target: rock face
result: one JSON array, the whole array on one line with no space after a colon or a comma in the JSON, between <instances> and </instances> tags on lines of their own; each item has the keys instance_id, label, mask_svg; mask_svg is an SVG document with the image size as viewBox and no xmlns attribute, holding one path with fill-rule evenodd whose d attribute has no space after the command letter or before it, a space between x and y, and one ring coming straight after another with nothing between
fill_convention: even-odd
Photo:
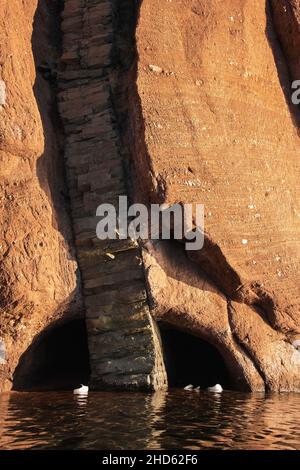
<instances>
[{"instance_id":1,"label":"rock face","mask_svg":"<svg viewBox=\"0 0 300 470\"><path fill-rule=\"evenodd\" d=\"M42 331L58 321L79 317L85 312L89 343L92 387L156 389L165 387L167 382L157 322L162 322L211 343L221 354L236 388L244 390L300 391L300 352L293 344L300 336L300 302L299 109L291 103L291 81L299 78L300 0L180 0L165 2L154 0L65 0L60 31L60 1L6 0L1 10L0 85L1 230L0 365L2 390L11 388L14 370L25 351ZM205 241L203 250L185 252L183 243L164 241L137 245L130 240L101 242L96 237L96 208L103 202L117 205L119 195L129 195L134 201L147 203L200 203L205 205ZM62 36L62 52L56 39ZM76 258L82 274L79 279Z\"/></svg>"},{"instance_id":2,"label":"rock face","mask_svg":"<svg viewBox=\"0 0 300 470\"><path fill-rule=\"evenodd\" d=\"M275 29L284 54L287 60L287 65L291 76L294 80L298 80L300 75L300 59L299 55L300 39L299 24L300 26L300 4L299 0L279 0L281 1L271 0L272 15Z\"/></svg>"},{"instance_id":3,"label":"rock face","mask_svg":"<svg viewBox=\"0 0 300 470\"><path fill-rule=\"evenodd\" d=\"M207 337L228 359L233 367L234 355L251 390L259 388L262 379L268 390L300 390L300 382L298 353L291 344L300 334L300 306L299 273L300 250L299 161L298 110L290 102L291 76L297 78L299 67L299 1L282 1L266 2L245 0L211 1L190 1L166 2L144 0L140 5L136 36L138 59L136 74L136 88L131 94L131 101L140 108L138 114L132 110L133 133L145 136L133 150L137 174L142 175L143 196L147 201L199 203L205 204L205 242L203 251L186 253L194 265L183 268L176 252L154 253L147 257L149 287L153 300L155 317ZM165 283L156 282L159 271ZM179 305L176 294L179 288L182 295ZM209 284L203 283L203 275L209 278ZM244 358L237 357L236 347ZM196 268L198 281L194 281Z\"/></svg>"},{"instance_id":4,"label":"rock face","mask_svg":"<svg viewBox=\"0 0 300 470\"><path fill-rule=\"evenodd\" d=\"M1 371L0 389L12 388L13 374L20 358L41 331L63 318L80 315L81 309L76 270L77 266L70 243L72 238L69 221L69 211L63 194L65 190L63 158L61 152L61 134L58 127L58 118L55 108L55 99L53 85L47 74L57 59L59 52L57 42L57 26L53 21L59 14L57 1L47 2L12 0L1 2L0 17L0 80L1 85L0 128L0 154L1 162L0 195L1 226L0 231L0 282L1 286L0 307L0 335L2 350L0 367Z\"/></svg>"},{"instance_id":5,"label":"rock face","mask_svg":"<svg viewBox=\"0 0 300 470\"><path fill-rule=\"evenodd\" d=\"M67 173L77 251L83 282L89 343L92 388L111 388L152 389L163 388L166 383L166 375L163 364L158 335L149 311L140 249L135 241L128 240L100 241L96 235L96 226L99 219L95 217L97 208L102 203L112 203L117 210L120 196L126 196L127 191L121 144L117 125L112 93L115 72L119 64L113 53L114 40L113 1L87 1L65 0L62 25L63 37L62 71L59 76L59 107L65 129L65 152Z\"/></svg>"}]
</instances>

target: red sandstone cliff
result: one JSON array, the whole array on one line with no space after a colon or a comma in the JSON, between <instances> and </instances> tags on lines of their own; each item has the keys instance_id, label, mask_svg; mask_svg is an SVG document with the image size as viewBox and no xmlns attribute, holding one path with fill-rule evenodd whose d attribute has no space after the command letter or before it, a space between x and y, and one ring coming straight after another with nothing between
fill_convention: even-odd
<instances>
[{"instance_id":1,"label":"red sandstone cliff","mask_svg":"<svg viewBox=\"0 0 300 470\"><path fill-rule=\"evenodd\" d=\"M94 227L90 212L98 202L86 195L95 185L98 151L94 154L88 141L88 157L78 143L82 134L91 132L105 158L111 150L111 142L99 143L97 126L107 103L96 103L96 118L81 128L81 114L87 108L87 115L94 109L93 96L98 96L100 77L105 77L105 95L114 96L116 119L110 115L101 134L110 135L112 121L119 120L121 136L113 135L116 140L122 137L123 147L118 152L130 160L135 199L150 202L197 202L205 205L205 246L200 252L185 253L181 245L160 243L144 249L144 262L149 300L153 317L196 335L213 344L221 353L237 387L248 390L300 390L300 353L291 343L300 337L300 315L299 266L300 262L299 111L290 101L291 79L299 79L299 0L206 0L140 1L136 31L131 28L126 9L130 2L100 2L96 12L103 20L103 31L91 13L97 2L66 0L65 15L66 47L71 48L63 57L69 79L80 76L95 78L89 99L83 100L89 84L76 83L74 94L81 99L77 119L74 98L68 93L73 108L62 105L62 114L70 128L71 140L80 150L72 177L76 182L83 157L93 159L75 192L81 219L73 225L85 238L76 244L93 246ZM62 318L80 315L79 287L71 233L62 155L62 134L56 107L55 69L59 54L57 2L39 2L32 0L1 0L0 65L1 248L0 271L1 340L6 347L6 363L1 365L2 388L8 389L20 357L44 328ZM117 328L115 297L120 297L120 291L98 282L105 275L115 287L117 267L105 267L102 252L89 267L79 249L84 277L85 295L91 295L89 333ZM122 302L139 301L140 290L124 289ZM92 337L93 351L107 353L98 336ZM117 331L107 342L115 352L114 337L123 345L124 337ZM101 369L112 372L109 356ZM108 56L112 68L103 75L97 72L108 66ZM143 275L138 280L145 300ZM137 59L133 62L135 35ZM143 374L144 357L139 368ZM130 360L125 366L132 372Z\"/></svg>"},{"instance_id":2,"label":"red sandstone cliff","mask_svg":"<svg viewBox=\"0 0 300 470\"><path fill-rule=\"evenodd\" d=\"M177 256L175 249L165 253L154 247L151 254L147 254L148 279L156 317L177 326L182 325L189 331L197 331L219 347L231 366L239 353L244 356L236 361L247 375L246 380L254 390L262 379L269 389L300 389L299 363L293 361L295 352L291 344L300 334L300 301L299 278L300 249L299 136L299 110L291 104L291 78L299 78L299 1L281 1L267 2L247 0L162 2L154 0L145 0L141 2L136 36L138 57L136 84L140 114L132 121L136 134L143 131L145 140L135 150L136 172L143 176L142 186L148 188L149 199L164 202L196 202L205 204L205 245L202 251L187 254L193 265ZM246 365L250 357L251 366Z\"/></svg>"},{"instance_id":3,"label":"red sandstone cliff","mask_svg":"<svg viewBox=\"0 0 300 470\"><path fill-rule=\"evenodd\" d=\"M5 94L0 110L0 156L1 160L0 189L1 226L0 231L0 281L1 285L0 304L0 335L6 349L6 363L1 365L1 388L8 389L12 386L13 373L21 356L40 332L66 313L78 314L78 300L76 272L77 266L69 246L71 235L67 206L62 193L65 189L63 165L58 118L55 108L54 89L38 70L36 66L54 63L57 58L57 47L55 35L57 18L57 2L40 2L33 0L0 0L0 78L5 87Z\"/></svg>"}]
</instances>

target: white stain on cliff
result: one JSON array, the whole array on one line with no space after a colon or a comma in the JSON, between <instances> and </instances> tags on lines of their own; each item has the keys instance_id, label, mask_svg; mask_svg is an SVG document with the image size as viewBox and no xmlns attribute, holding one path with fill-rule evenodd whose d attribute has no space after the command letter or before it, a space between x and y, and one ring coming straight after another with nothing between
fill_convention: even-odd
<instances>
[{"instance_id":1,"label":"white stain on cliff","mask_svg":"<svg viewBox=\"0 0 300 470\"><path fill-rule=\"evenodd\" d=\"M6 358L5 360L6 353L5 344L3 340L0 340L0 365L2 365L6 363Z\"/></svg>"},{"instance_id":2,"label":"white stain on cliff","mask_svg":"<svg viewBox=\"0 0 300 470\"><path fill-rule=\"evenodd\" d=\"M4 81L2 80L0 80L0 106L4 106L6 103L6 85Z\"/></svg>"}]
</instances>

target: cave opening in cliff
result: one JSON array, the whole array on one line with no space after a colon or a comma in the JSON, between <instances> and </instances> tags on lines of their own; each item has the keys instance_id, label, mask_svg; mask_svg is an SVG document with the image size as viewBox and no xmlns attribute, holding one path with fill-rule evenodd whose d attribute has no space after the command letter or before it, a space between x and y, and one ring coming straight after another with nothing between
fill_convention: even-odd
<instances>
[{"instance_id":1,"label":"cave opening in cliff","mask_svg":"<svg viewBox=\"0 0 300 470\"><path fill-rule=\"evenodd\" d=\"M168 378L168 383L170 388L181 388L189 384L200 387L202 389L220 383L224 389L233 389L228 370L224 361L220 353L214 346L198 337L174 328L164 323L159 324L163 349L165 365Z\"/></svg>"},{"instance_id":2,"label":"cave opening in cliff","mask_svg":"<svg viewBox=\"0 0 300 470\"><path fill-rule=\"evenodd\" d=\"M70 390L81 384L87 384L89 380L90 370L86 327L84 319L75 319L53 327L48 329L40 334L39 336L23 355L15 372L14 377L14 390Z\"/></svg>"}]
</instances>

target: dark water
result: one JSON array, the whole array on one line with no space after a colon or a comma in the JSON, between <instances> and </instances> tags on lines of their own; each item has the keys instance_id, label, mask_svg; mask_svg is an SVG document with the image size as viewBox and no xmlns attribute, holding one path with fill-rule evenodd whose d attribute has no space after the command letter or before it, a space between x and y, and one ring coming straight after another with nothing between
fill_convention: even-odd
<instances>
[{"instance_id":1,"label":"dark water","mask_svg":"<svg viewBox=\"0 0 300 470\"><path fill-rule=\"evenodd\" d=\"M152 394L132 393L92 393L86 398L75 398L71 392L55 393L21 393L1 394L0 399L0 449L94 449L98 450L135 449L185 449L189 450L208 449L300 449L300 395L293 394L271 395L226 392L219 394L200 393L177 390Z\"/></svg>"}]
</instances>

